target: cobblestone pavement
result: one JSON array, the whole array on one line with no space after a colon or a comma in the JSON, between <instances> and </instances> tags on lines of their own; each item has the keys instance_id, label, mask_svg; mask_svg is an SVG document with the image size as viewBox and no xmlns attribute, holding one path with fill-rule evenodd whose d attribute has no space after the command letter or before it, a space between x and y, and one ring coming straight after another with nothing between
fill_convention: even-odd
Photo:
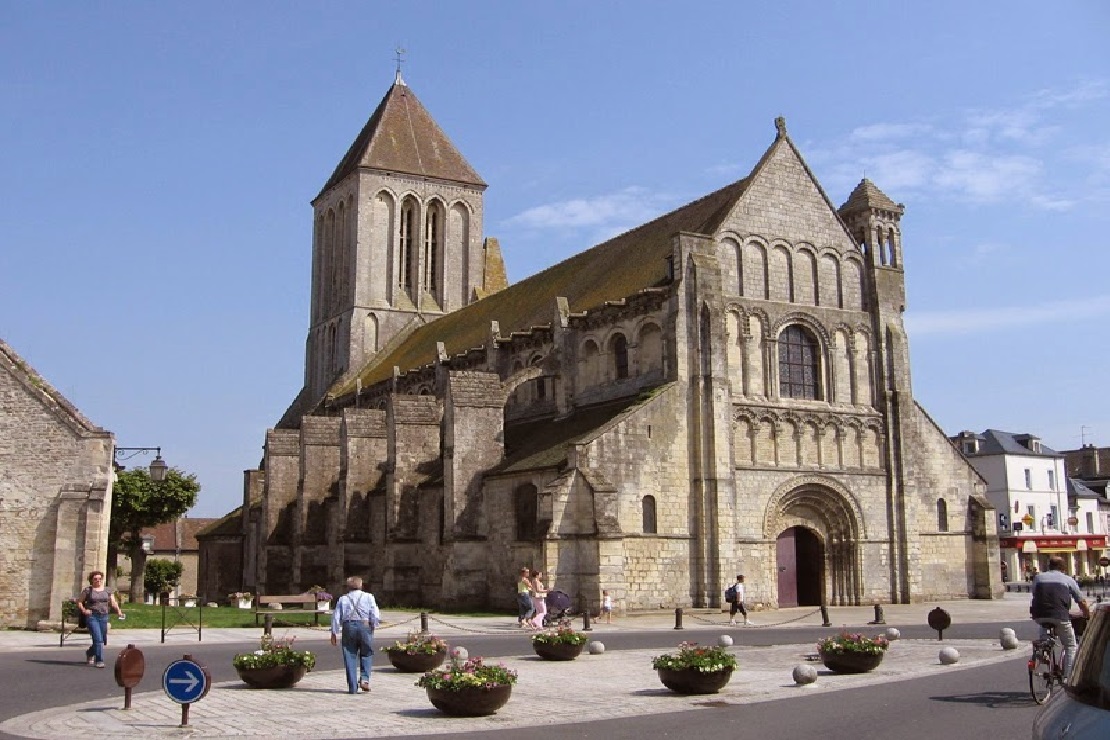
<instances>
[{"instance_id":1,"label":"cobblestone pavement","mask_svg":"<svg viewBox=\"0 0 1110 740\"><path fill-rule=\"evenodd\" d=\"M497 714L485 718L451 719L434 710L413 674L401 674L388 667L375 670L370 694L347 695L341 671L313 672L290 690L252 690L237 681L214 684L206 698L191 706L189 728L180 729L181 709L158 690L134 694L132 710L122 710L122 697L58 707L22 715L0 723L0 732L32 738L61 738L135 735L185 737L376 737L472 732L549 724L566 724L567 710L540 715L515 711L513 707L550 705L555 694L561 707L573 709L573 721L582 722L774 700L811 692L835 691L1016 659L1023 651L1004 651L996 640L896 640L875 672L850 676L833 675L813 659L813 643L732 648L740 664L728 686L716 695L684 697L663 688L651 667L650 657L666 650L611 650L599 655L583 654L572 662L546 662L531 654L498 659L520 673L509 704ZM952 615L954 624L981 622L1023 622L1028 619L1028 596L1011 595L996 601L959 601L940 604ZM464 647L466 634L520 634L511 618L431 617L431 630ZM624 631L674 630L673 611L621 617L613 625L597 624L590 639L604 641L606 634ZM805 608L752 613L756 626L820 626L820 616ZM0 633L0 650L57 647L58 634L9 631ZM884 606L887 625L923 624L932 604ZM835 627L877 629L866 625L874 615L872 607L831 608L830 620ZM385 626L375 637L389 640L417 627L411 614L384 612ZM727 627L727 615L705 611L686 613L687 627L722 627L722 633L745 629ZM204 630L204 642L249 642L257 638L258 630ZM114 647L124 640L138 645L159 643L159 630L120 630L115 636ZM798 688L790 677L793 667L807 662L819 668L817 684ZM939 648L956 647L962 656L954 667L939 664ZM326 630L306 628L294 631L305 641L326 640ZM188 644L189 636L170 635L166 644ZM708 642L704 632L689 638Z\"/></svg>"},{"instance_id":2,"label":"cobblestone pavement","mask_svg":"<svg viewBox=\"0 0 1110 740\"><path fill-rule=\"evenodd\" d=\"M878 670L860 675L833 675L818 663L818 682L803 688L795 685L790 675L794 666L812 661L813 644L733 648L740 665L728 686L716 695L682 696L663 688L651 667L651 657L662 650L620 650L592 656L585 652L572 662L547 662L535 656L507 657L499 660L520 673L509 704L490 718L447 718L431 706L423 690L414 685L417 676L385 668L375 671L370 694L348 695L341 671L312 672L292 690L252 690L237 681L215 684L207 696L190 708L189 729L180 729L181 710L160 691L135 694L131 710L123 711L121 697L29 713L0 723L0 732L32 738L55 738L124 736L221 738L230 736L322 738L342 736L367 738L508 729L541 724L563 725L568 712L535 713L514 711L514 706L550 706L555 693L562 707L573 707L573 721L582 722L766 701L795 696L802 692L827 692L899 680L1013 659L1016 651L1003 651L995 640L898 640L891 646ZM961 662L954 666L943 666L937 657L941 646L958 648Z\"/></svg>"}]
</instances>

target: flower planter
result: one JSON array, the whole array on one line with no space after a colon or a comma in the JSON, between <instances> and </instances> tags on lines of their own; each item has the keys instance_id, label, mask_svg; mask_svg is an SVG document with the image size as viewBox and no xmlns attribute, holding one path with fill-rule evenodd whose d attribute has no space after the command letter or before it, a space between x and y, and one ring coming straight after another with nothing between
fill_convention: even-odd
<instances>
[{"instance_id":1,"label":"flower planter","mask_svg":"<svg viewBox=\"0 0 1110 740\"><path fill-rule=\"evenodd\" d=\"M290 688L296 685L304 676L308 670L304 665L282 665L262 668L236 668L240 678L252 688L269 689Z\"/></svg>"},{"instance_id":2,"label":"flower planter","mask_svg":"<svg viewBox=\"0 0 1110 740\"><path fill-rule=\"evenodd\" d=\"M681 669L674 669L658 668L656 671L661 681L668 689L681 694L707 694L716 693L728 683L734 670L730 667L720 671L702 672L695 668Z\"/></svg>"},{"instance_id":3,"label":"flower planter","mask_svg":"<svg viewBox=\"0 0 1110 740\"><path fill-rule=\"evenodd\" d=\"M446 648L432 653L408 653L402 650L393 650L385 649L391 663L399 672L410 673L423 673L439 667L445 661L447 654Z\"/></svg>"},{"instance_id":4,"label":"flower planter","mask_svg":"<svg viewBox=\"0 0 1110 740\"><path fill-rule=\"evenodd\" d=\"M190 608L195 608L197 604L197 599L194 598L190 599L183 599L182 602L183 607Z\"/></svg>"},{"instance_id":5,"label":"flower planter","mask_svg":"<svg viewBox=\"0 0 1110 740\"><path fill-rule=\"evenodd\" d=\"M238 599L237 604L238 608L243 609L248 609L252 608L253 599Z\"/></svg>"},{"instance_id":6,"label":"flower planter","mask_svg":"<svg viewBox=\"0 0 1110 740\"><path fill-rule=\"evenodd\" d=\"M535 653L545 660L560 661L566 661L573 660L579 656L583 650L584 644L554 643L545 643L533 641L532 645Z\"/></svg>"},{"instance_id":7,"label":"flower planter","mask_svg":"<svg viewBox=\"0 0 1110 740\"><path fill-rule=\"evenodd\" d=\"M328 612L330 609L330 601L318 601L316 607L318 612Z\"/></svg>"},{"instance_id":8,"label":"flower planter","mask_svg":"<svg viewBox=\"0 0 1110 740\"><path fill-rule=\"evenodd\" d=\"M446 714L453 716L468 717L487 716L495 713L509 701L512 689L511 683L489 687L466 687L455 690L426 687L428 698L435 707Z\"/></svg>"},{"instance_id":9,"label":"flower planter","mask_svg":"<svg viewBox=\"0 0 1110 740\"><path fill-rule=\"evenodd\" d=\"M868 672L873 670L881 664L884 654L883 652L871 653L850 652L834 653L821 652L820 657L826 668L835 673L846 674L855 674Z\"/></svg>"}]
</instances>

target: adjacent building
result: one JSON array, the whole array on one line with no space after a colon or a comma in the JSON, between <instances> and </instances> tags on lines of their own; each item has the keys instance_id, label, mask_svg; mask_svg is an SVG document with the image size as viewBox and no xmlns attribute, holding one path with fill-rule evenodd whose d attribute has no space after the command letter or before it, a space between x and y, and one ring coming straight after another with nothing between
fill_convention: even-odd
<instances>
[{"instance_id":1,"label":"adjacent building","mask_svg":"<svg viewBox=\"0 0 1110 740\"><path fill-rule=\"evenodd\" d=\"M141 531L142 546L148 557L183 563L182 576L178 586L174 591L174 595L200 595L200 550L197 537L200 532L218 520L211 518L200 518L181 517ZM122 553L119 558L120 572L116 582L122 590L129 584L131 569L131 558ZM153 600L154 594L136 595L132 600Z\"/></svg>"},{"instance_id":2,"label":"adjacent building","mask_svg":"<svg viewBox=\"0 0 1110 740\"><path fill-rule=\"evenodd\" d=\"M0 340L0 549L0 628L35 628L42 622L59 622L63 600L75 596L85 584L88 571L105 568L113 473L114 436L86 418L7 344Z\"/></svg>"},{"instance_id":3,"label":"adjacent building","mask_svg":"<svg viewBox=\"0 0 1110 740\"><path fill-rule=\"evenodd\" d=\"M838 209L810 171L781 118L748 176L509 286L497 241L483 235L485 184L399 75L312 204L314 221L310 314L303 389L265 439L263 465L246 473L243 508L201 536L202 563L241 570L204 574L218 589L294 594L317 582L336 589L346 574L360 574L384 604L512 608L514 579L521 565L538 569L582 606L595 605L605 588L622 608L716 606L736 573L746 574L749 599L771 605L858 604L1001 595L996 518L981 479L912 396L909 345L902 318L906 305L901 219L905 209L865 178Z\"/></svg>"},{"instance_id":4,"label":"adjacent building","mask_svg":"<svg viewBox=\"0 0 1110 740\"><path fill-rule=\"evenodd\" d=\"M1107 550L1107 526L1105 514L1105 499L1079 479L1070 476L1065 454L1049 448L1035 435L989 429L980 434L964 431L951 440L987 482L987 495L998 513L997 523L1001 555L1008 577L1016 580L1047 569L1049 555L1064 555L1070 573L1083 578L1100 574L1099 561Z\"/></svg>"}]
</instances>

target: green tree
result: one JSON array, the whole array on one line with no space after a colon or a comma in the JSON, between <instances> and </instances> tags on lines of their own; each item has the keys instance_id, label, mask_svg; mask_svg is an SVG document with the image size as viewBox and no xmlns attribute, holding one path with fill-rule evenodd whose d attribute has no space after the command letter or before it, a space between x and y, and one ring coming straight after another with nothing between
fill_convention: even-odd
<instances>
[{"instance_id":1,"label":"green tree","mask_svg":"<svg viewBox=\"0 0 1110 740\"><path fill-rule=\"evenodd\" d=\"M153 593L162 594L167 592L178 585L183 572L183 562L152 558L146 561L143 571L143 582L146 590Z\"/></svg>"},{"instance_id":2,"label":"green tree","mask_svg":"<svg viewBox=\"0 0 1110 740\"><path fill-rule=\"evenodd\" d=\"M201 488L194 475L183 473L175 468L168 469L164 482L151 481L147 468L118 471L113 487L112 506L108 547L108 575L114 581L120 552L126 553L131 559L130 595L133 600L141 598L146 555L142 547L141 530L180 518L194 504Z\"/></svg>"}]
</instances>

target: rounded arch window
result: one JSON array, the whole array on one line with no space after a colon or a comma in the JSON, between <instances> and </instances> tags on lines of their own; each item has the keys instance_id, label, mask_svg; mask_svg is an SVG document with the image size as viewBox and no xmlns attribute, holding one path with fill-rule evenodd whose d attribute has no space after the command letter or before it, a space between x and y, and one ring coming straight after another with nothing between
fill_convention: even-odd
<instances>
[{"instance_id":1,"label":"rounded arch window","mask_svg":"<svg viewBox=\"0 0 1110 740\"><path fill-rule=\"evenodd\" d=\"M780 395L789 398L816 400L823 398L822 390L820 386L820 352L818 342L808 330L796 323L785 328L778 339Z\"/></svg>"}]
</instances>

